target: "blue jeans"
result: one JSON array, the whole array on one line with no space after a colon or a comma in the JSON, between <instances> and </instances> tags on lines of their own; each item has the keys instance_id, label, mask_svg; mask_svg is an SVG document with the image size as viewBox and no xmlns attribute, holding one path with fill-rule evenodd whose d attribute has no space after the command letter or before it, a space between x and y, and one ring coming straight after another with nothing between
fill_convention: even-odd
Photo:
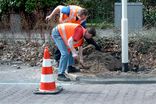
<instances>
[{"instance_id":1,"label":"blue jeans","mask_svg":"<svg viewBox=\"0 0 156 104\"><path fill-rule=\"evenodd\" d=\"M69 54L67 47L64 42L61 36L60 35L59 31L58 30L56 26L54 29L53 27L52 33L52 37L56 45L60 51L61 55L60 61L59 64L58 74L64 74L66 69L69 68L67 67L74 64L74 60L72 56L72 55L71 51Z\"/></svg>"}]
</instances>

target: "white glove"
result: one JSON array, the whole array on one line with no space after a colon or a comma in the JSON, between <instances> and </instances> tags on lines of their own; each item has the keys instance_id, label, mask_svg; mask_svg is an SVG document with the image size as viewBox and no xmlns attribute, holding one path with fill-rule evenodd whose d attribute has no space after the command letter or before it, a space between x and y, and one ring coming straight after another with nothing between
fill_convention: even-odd
<instances>
[{"instance_id":1,"label":"white glove","mask_svg":"<svg viewBox=\"0 0 156 104\"><path fill-rule=\"evenodd\" d=\"M73 58L74 57L78 57L78 54L76 53L72 53Z\"/></svg>"},{"instance_id":2,"label":"white glove","mask_svg":"<svg viewBox=\"0 0 156 104\"><path fill-rule=\"evenodd\" d=\"M51 19L50 16L51 15L47 16L46 15L46 20L50 21L49 20Z\"/></svg>"}]
</instances>

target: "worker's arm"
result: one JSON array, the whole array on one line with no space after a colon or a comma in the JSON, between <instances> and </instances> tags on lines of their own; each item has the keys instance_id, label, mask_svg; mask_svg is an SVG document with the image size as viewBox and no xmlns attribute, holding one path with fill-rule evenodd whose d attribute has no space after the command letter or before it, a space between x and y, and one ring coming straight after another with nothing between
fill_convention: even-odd
<instances>
[{"instance_id":1,"label":"worker's arm","mask_svg":"<svg viewBox=\"0 0 156 104\"><path fill-rule=\"evenodd\" d=\"M72 37L71 36L68 40L68 45L72 53L73 58L74 57L78 57L78 55L76 49L74 47L73 42L74 42Z\"/></svg>"},{"instance_id":2,"label":"worker's arm","mask_svg":"<svg viewBox=\"0 0 156 104\"><path fill-rule=\"evenodd\" d=\"M90 44L94 45L96 50L101 51L101 47L95 42L93 38L87 39L85 37L86 42L89 44Z\"/></svg>"},{"instance_id":3,"label":"worker's arm","mask_svg":"<svg viewBox=\"0 0 156 104\"><path fill-rule=\"evenodd\" d=\"M95 48L96 50L101 51L101 47L95 42L93 38L87 39L85 37L85 39L88 44L92 44ZM86 21L85 21L81 23L81 27L82 25L85 29L86 27Z\"/></svg>"},{"instance_id":4,"label":"worker's arm","mask_svg":"<svg viewBox=\"0 0 156 104\"><path fill-rule=\"evenodd\" d=\"M61 5L60 5L56 7L49 16L46 17L46 20L49 20L57 14L60 13L61 10L63 6Z\"/></svg>"},{"instance_id":5,"label":"worker's arm","mask_svg":"<svg viewBox=\"0 0 156 104\"><path fill-rule=\"evenodd\" d=\"M82 22L81 25L82 27L86 28L86 20Z\"/></svg>"},{"instance_id":6,"label":"worker's arm","mask_svg":"<svg viewBox=\"0 0 156 104\"><path fill-rule=\"evenodd\" d=\"M68 39L68 44L70 48L73 55L73 57L77 57L78 56L76 51L74 47L74 44L73 43L78 41L82 39L83 35L83 28L80 26L79 26L75 28L75 33L72 35L73 36Z\"/></svg>"}]
</instances>

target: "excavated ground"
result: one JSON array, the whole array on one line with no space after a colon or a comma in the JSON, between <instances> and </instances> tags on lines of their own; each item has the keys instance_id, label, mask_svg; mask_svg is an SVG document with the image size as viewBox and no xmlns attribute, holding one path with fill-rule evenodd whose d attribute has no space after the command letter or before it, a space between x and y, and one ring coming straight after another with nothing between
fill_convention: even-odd
<instances>
[{"instance_id":1,"label":"excavated ground","mask_svg":"<svg viewBox=\"0 0 156 104\"><path fill-rule=\"evenodd\" d=\"M83 54L84 52L84 63L85 65L91 67L88 69L83 69L80 65L76 64L81 68L82 73L95 75L100 76L127 76L136 75L136 74L140 76L154 76L156 73L156 68L155 70L156 64L156 42L144 39L134 39L130 39L129 44L129 69L130 71L126 73L121 72L121 43L120 39L111 39L101 38L96 40L101 47L102 51L101 52L94 50L96 49L92 46L89 47L84 49ZM11 62L17 61L22 63L26 65L30 65L30 67L38 65L41 65L43 56L43 51L44 47L40 44L37 42L25 42L19 41L11 43L9 43L6 41L0 41L0 56L1 64L5 64ZM52 57L50 58L53 58L53 47L50 47L50 53Z\"/></svg>"}]
</instances>

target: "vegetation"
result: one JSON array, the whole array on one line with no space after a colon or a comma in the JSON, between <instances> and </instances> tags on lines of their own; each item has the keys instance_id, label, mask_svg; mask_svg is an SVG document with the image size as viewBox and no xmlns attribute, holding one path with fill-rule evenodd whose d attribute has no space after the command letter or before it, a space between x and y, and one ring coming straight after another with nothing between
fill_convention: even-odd
<instances>
[{"instance_id":1,"label":"vegetation","mask_svg":"<svg viewBox=\"0 0 156 104\"><path fill-rule=\"evenodd\" d=\"M24 12L30 13L36 10L41 9L49 8L58 4L60 2L57 0L0 0L0 11L1 11L0 13L4 13L12 11L17 12L22 11L26 11Z\"/></svg>"},{"instance_id":2,"label":"vegetation","mask_svg":"<svg viewBox=\"0 0 156 104\"><path fill-rule=\"evenodd\" d=\"M42 20L47 15L48 11L49 11L53 10L56 6L61 4L64 5L74 4L75 5L79 5L83 7L87 8L90 14L88 20L89 23L96 23L102 25L101 27L105 27L108 25L109 24L112 24L114 19L114 3L117 2L121 2L121 0L0 0L0 16L1 18L2 14L7 14L11 12L19 13L23 12L26 16L27 17L31 18L33 14L37 11L38 14L40 10L43 14ZM155 25L156 17L156 11L155 7L156 3L156 0L127 0L130 2L137 2L139 1L143 3L144 5L144 24L146 25L150 23L150 24ZM108 24L106 26L103 26L106 24L104 23ZM107 23L106 22L104 21L107 21Z\"/></svg>"}]
</instances>

